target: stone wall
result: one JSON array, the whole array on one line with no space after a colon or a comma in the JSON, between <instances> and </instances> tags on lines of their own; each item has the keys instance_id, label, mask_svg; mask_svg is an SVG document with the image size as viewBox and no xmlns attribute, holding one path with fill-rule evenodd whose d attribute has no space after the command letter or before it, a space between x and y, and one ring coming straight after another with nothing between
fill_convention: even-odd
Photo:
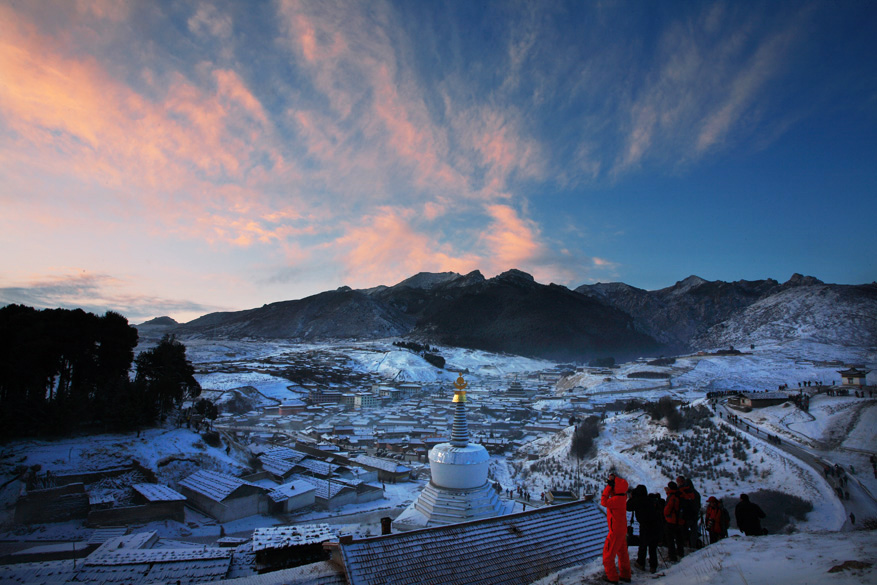
<instances>
[{"instance_id":1,"label":"stone wall","mask_svg":"<svg viewBox=\"0 0 877 585\"><path fill-rule=\"evenodd\" d=\"M72 483L58 487L27 491L17 500L14 518L16 523L31 524L66 521L71 519L86 518L89 511L89 498L82 483Z\"/></svg>"},{"instance_id":2,"label":"stone wall","mask_svg":"<svg viewBox=\"0 0 877 585\"><path fill-rule=\"evenodd\" d=\"M131 506L94 510L88 513L87 522L88 526L113 526L143 523L168 519L183 523L185 520L184 501L175 501L173 502L160 502L137 506Z\"/></svg>"}]
</instances>

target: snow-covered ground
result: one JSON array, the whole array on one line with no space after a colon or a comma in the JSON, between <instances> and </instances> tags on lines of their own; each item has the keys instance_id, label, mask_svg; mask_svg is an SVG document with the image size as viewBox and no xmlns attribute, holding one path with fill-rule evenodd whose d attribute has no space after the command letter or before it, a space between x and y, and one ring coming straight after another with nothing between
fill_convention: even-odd
<instances>
[{"instance_id":1,"label":"snow-covered ground","mask_svg":"<svg viewBox=\"0 0 877 585\"><path fill-rule=\"evenodd\" d=\"M667 582L766 582L772 563L751 563L756 545L790 557L782 565L793 565L813 549L817 565L803 582L867 582L854 575L872 576L872 569L855 569L827 575L821 565L859 559L874 560L874 538L858 532L825 533L850 528L845 508L823 476L801 461L758 436L739 435L746 461L728 456L714 466L725 475L695 475L694 482L704 499L710 495L733 497L766 488L794 495L813 503L813 511L792 525L797 534L759 539L736 538L685 561L667 570ZM250 385L265 399L258 407L302 396L303 389L283 376L284 369L299 359L326 360L369 381L414 381L448 388L462 370L475 396L518 374L543 371L556 364L540 360L446 347L433 348L448 361L446 370L439 370L416 354L383 342L296 345L287 343L199 340L187 341L188 355L199 371L198 380L211 395ZM784 384L795 390L800 381L838 382L838 365L828 365L828 361L877 369L877 352L798 341L746 349L741 356L686 356L665 367L634 362L609 370L587 369L557 383L553 399L540 401L533 406L544 411L582 408L582 418L604 404L631 399L655 400L666 395L698 405L707 391L775 389ZM559 433L538 433L520 451L490 458L490 477L507 489L524 486L536 505L540 493L553 488L591 491L598 490L607 469L615 468L634 485L641 483L654 493L673 478L682 453L662 452L654 441L669 439L696 453L700 430L674 434L642 412L607 412L594 456L579 463L569 457L572 426ZM21 484L13 479L16 468L35 465L58 474L124 465L133 459L156 472L160 482L171 485L200 468L240 475L249 464L244 453L208 447L194 430L170 427L126 434L12 442L0 448L0 510L8 521ZM738 414L755 428L811 450L817 455L854 471L864 488L877 496L877 481L871 477L868 457L877 444L877 400L822 396L813 398L809 414L790 406L776 406ZM294 522L330 522L339 532L362 536L378 534L381 516L395 516L416 498L425 480L386 485L385 498L328 512L313 510L295 517ZM219 536L219 526L214 521L188 509L186 523L158 522L138 529L157 530L162 537L208 540ZM4 527L0 538L63 540L82 538L88 531L79 524L70 522L28 527ZM280 521L265 515L222 525L226 534L242 533ZM712 413L712 434L734 435L725 421ZM556 576L552 583L589 582L587 566L574 577ZM669 379L635 379L627 375L644 371L668 373ZM855 551L870 551L870 558ZM519 499L514 510L524 507Z\"/></svg>"},{"instance_id":2,"label":"snow-covered ground","mask_svg":"<svg viewBox=\"0 0 877 585\"><path fill-rule=\"evenodd\" d=\"M675 565L661 562L656 576L633 567L632 583L724 585L788 584L801 585L836 585L871 584L877 581L877 531L860 531L859 532L780 535L757 537L731 537L688 555ZM598 559L584 566L571 568L538 581L532 585L579 585L604 582L602 561ZM632 560L636 558L636 548L629 549Z\"/></svg>"}]
</instances>

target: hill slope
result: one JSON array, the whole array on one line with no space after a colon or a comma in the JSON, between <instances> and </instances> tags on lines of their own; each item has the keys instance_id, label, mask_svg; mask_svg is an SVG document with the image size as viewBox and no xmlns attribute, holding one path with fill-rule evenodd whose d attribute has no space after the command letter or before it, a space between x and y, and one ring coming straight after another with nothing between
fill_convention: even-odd
<instances>
[{"instance_id":1,"label":"hill slope","mask_svg":"<svg viewBox=\"0 0 877 585\"><path fill-rule=\"evenodd\" d=\"M725 321L714 326L693 340L693 344L705 347L721 347L736 344L762 343L766 341L784 341L792 339L805 338L828 344L844 346L877 346L877 285L850 286L817 284L787 288L760 300L738 312Z\"/></svg>"}]
</instances>

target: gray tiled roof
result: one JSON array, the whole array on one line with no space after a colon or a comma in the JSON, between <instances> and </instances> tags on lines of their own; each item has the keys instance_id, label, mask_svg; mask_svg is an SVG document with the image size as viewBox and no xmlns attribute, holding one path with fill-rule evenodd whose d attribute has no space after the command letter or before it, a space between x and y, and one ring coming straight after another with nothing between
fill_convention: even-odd
<instances>
[{"instance_id":1,"label":"gray tiled roof","mask_svg":"<svg viewBox=\"0 0 877 585\"><path fill-rule=\"evenodd\" d=\"M323 561L289 569L280 570L264 574L225 580L215 581L213 585L348 585L339 567L328 561Z\"/></svg>"},{"instance_id":2,"label":"gray tiled roof","mask_svg":"<svg viewBox=\"0 0 877 585\"><path fill-rule=\"evenodd\" d=\"M264 453L265 456L281 459L294 462L298 462L307 457L306 454L287 447L276 447L266 450Z\"/></svg>"},{"instance_id":3,"label":"gray tiled roof","mask_svg":"<svg viewBox=\"0 0 877 585\"><path fill-rule=\"evenodd\" d=\"M327 523L319 524L304 524L289 526L259 527L254 530L252 546L254 551L259 551L267 549L273 549L312 544L317 544L327 541L337 539L337 534Z\"/></svg>"},{"instance_id":4,"label":"gray tiled roof","mask_svg":"<svg viewBox=\"0 0 877 585\"><path fill-rule=\"evenodd\" d=\"M295 467L296 463L288 460L270 456L266 454L259 458L262 464L264 470L275 475L284 475L289 472Z\"/></svg>"},{"instance_id":5,"label":"gray tiled roof","mask_svg":"<svg viewBox=\"0 0 877 585\"><path fill-rule=\"evenodd\" d=\"M229 496L236 490L242 486L247 485L261 489L267 493L268 490L257 485L232 476L207 470L200 470L181 481L180 480L179 485L201 494L215 501L220 502Z\"/></svg>"},{"instance_id":6,"label":"gray tiled roof","mask_svg":"<svg viewBox=\"0 0 877 585\"><path fill-rule=\"evenodd\" d=\"M167 486L159 484L149 483L140 483L132 485L132 488L139 493L150 502L173 501L185 501L186 497Z\"/></svg>"},{"instance_id":7,"label":"gray tiled roof","mask_svg":"<svg viewBox=\"0 0 877 585\"><path fill-rule=\"evenodd\" d=\"M306 459L301 461L297 465L300 467L319 475L328 475L334 472L340 468L340 466L313 459Z\"/></svg>"},{"instance_id":8,"label":"gray tiled roof","mask_svg":"<svg viewBox=\"0 0 877 585\"><path fill-rule=\"evenodd\" d=\"M527 585L550 574L572 566L583 564L601 555L607 531L606 516L592 503L579 501L568 504L549 506L526 512L476 521L361 540L339 545L350 585L421 585L428 583L471 585Z\"/></svg>"},{"instance_id":9,"label":"gray tiled roof","mask_svg":"<svg viewBox=\"0 0 877 585\"><path fill-rule=\"evenodd\" d=\"M323 499L329 499L336 496L339 493L345 490L351 490L352 488L336 479L331 480L325 480L313 477L303 476L304 480L316 487L315 497Z\"/></svg>"},{"instance_id":10,"label":"gray tiled roof","mask_svg":"<svg viewBox=\"0 0 877 585\"><path fill-rule=\"evenodd\" d=\"M357 464L393 473L401 473L410 472L411 469L392 460L364 455L361 455L351 460Z\"/></svg>"},{"instance_id":11,"label":"gray tiled roof","mask_svg":"<svg viewBox=\"0 0 877 585\"><path fill-rule=\"evenodd\" d=\"M296 496L304 494L312 491L316 491L316 487L312 484L298 478L295 482L290 482L283 484L272 490L267 494L274 502L282 502Z\"/></svg>"}]
</instances>

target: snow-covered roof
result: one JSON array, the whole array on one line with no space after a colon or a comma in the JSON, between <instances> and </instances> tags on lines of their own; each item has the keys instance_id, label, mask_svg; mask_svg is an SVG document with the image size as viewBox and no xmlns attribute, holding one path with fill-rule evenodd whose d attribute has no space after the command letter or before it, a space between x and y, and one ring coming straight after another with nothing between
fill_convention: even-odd
<instances>
[{"instance_id":1,"label":"snow-covered roof","mask_svg":"<svg viewBox=\"0 0 877 585\"><path fill-rule=\"evenodd\" d=\"M258 485L232 476L216 472L205 470L199 470L199 471L179 482L180 487L185 487L195 492L203 495L215 501L220 502L229 496L236 490L242 486L247 485L263 490L265 489Z\"/></svg>"},{"instance_id":2,"label":"snow-covered roof","mask_svg":"<svg viewBox=\"0 0 877 585\"><path fill-rule=\"evenodd\" d=\"M329 499L335 496L342 491L352 489L347 485L337 480L330 481L312 477L306 477L305 475L304 479L316 487L316 492L315 497L323 499Z\"/></svg>"},{"instance_id":3,"label":"snow-covered roof","mask_svg":"<svg viewBox=\"0 0 877 585\"><path fill-rule=\"evenodd\" d=\"M281 476L291 471L295 467L297 463L287 460L269 456L266 454L259 458L264 470L275 475Z\"/></svg>"},{"instance_id":4,"label":"snow-covered roof","mask_svg":"<svg viewBox=\"0 0 877 585\"><path fill-rule=\"evenodd\" d=\"M773 391L769 391L765 392L751 392L742 394L746 397L751 400L785 400L789 399L789 395L787 392Z\"/></svg>"},{"instance_id":5,"label":"snow-covered roof","mask_svg":"<svg viewBox=\"0 0 877 585\"><path fill-rule=\"evenodd\" d=\"M364 455L360 455L353 459L352 460L353 462L363 466L369 467L392 473L404 473L412 470L408 467L402 465L395 461L381 458Z\"/></svg>"},{"instance_id":6,"label":"snow-covered roof","mask_svg":"<svg viewBox=\"0 0 877 585\"><path fill-rule=\"evenodd\" d=\"M150 502L181 501L185 501L186 497L169 487L164 485L151 483L139 483L132 485L132 488Z\"/></svg>"},{"instance_id":7,"label":"snow-covered roof","mask_svg":"<svg viewBox=\"0 0 877 585\"><path fill-rule=\"evenodd\" d=\"M307 457L307 454L287 447L275 447L275 448L264 449L263 455L267 457L271 457L290 461L297 462Z\"/></svg>"},{"instance_id":8,"label":"snow-covered roof","mask_svg":"<svg viewBox=\"0 0 877 585\"><path fill-rule=\"evenodd\" d=\"M328 476L327 475L335 472L341 466L313 459L306 459L299 462L298 466L302 467L316 474Z\"/></svg>"},{"instance_id":9,"label":"snow-covered roof","mask_svg":"<svg viewBox=\"0 0 877 585\"><path fill-rule=\"evenodd\" d=\"M267 494L273 501L278 502L284 501L292 497L317 490L314 485L305 481L299 480L298 481L286 483L278 486Z\"/></svg>"},{"instance_id":10,"label":"snow-covered roof","mask_svg":"<svg viewBox=\"0 0 877 585\"><path fill-rule=\"evenodd\" d=\"M267 549L273 549L312 544L318 544L323 542L337 539L337 533L331 529L329 524L322 523L320 524L308 524L289 526L259 527L255 529L253 535L253 551L256 552Z\"/></svg>"},{"instance_id":11,"label":"snow-covered roof","mask_svg":"<svg viewBox=\"0 0 877 585\"><path fill-rule=\"evenodd\" d=\"M370 538L339 545L349 585L419 585L423 583L447 583L449 566L454 568L454 582L517 585L527 585L545 576L569 567L583 564L600 556L607 532L606 519L594 504L578 501L572 503L535 509L531 511L470 522Z\"/></svg>"}]
</instances>

